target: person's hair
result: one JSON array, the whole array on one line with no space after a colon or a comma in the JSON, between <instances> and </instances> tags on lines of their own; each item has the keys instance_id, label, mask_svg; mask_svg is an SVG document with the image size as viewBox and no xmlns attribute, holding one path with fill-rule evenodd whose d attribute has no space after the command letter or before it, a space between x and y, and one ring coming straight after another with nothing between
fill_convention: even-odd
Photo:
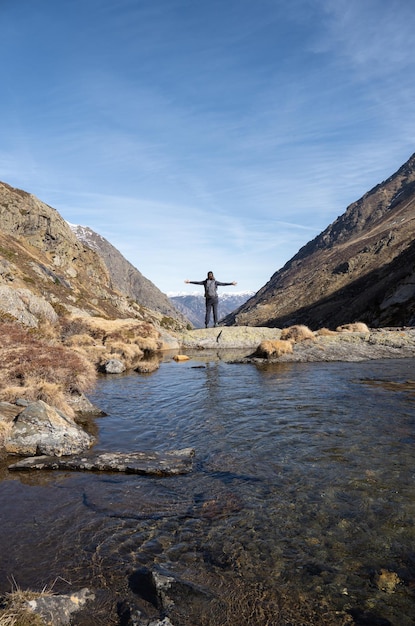
<instances>
[{"instance_id":1,"label":"person's hair","mask_svg":"<svg viewBox=\"0 0 415 626\"><path fill-rule=\"evenodd\" d=\"M208 271L207 276L208 278L209 276L210 273L214 278L214 275L213 271Z\"/></svg>"}]
</instances>

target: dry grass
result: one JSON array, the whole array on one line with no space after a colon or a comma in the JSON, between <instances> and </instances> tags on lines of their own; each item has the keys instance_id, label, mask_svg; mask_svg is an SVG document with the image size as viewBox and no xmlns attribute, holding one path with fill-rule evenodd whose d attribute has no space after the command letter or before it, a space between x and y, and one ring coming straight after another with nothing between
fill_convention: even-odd
<instances>
[{"instance_id":1,"label":"dry grass","mask_svg":"<svg viewBox=\"0 0 415 626\"><path fill-rule=\"evenodd\" d=\"M110 320L94 317L75 317L62 319L62 338L65 345L73 348L81 354L85 355L98 369L107 361L116 357L125 363L126 369L139 369L144 357L153 355L160 349L159 332L149 323L128 319Z\"/></svg>"},{"instance_id":2,"label":"dry grass","mask_svg":"<svg viewBox=\"0 0 415 626\"><path fill-rule=\"evenodd\" d=\"M303 325L294 325L289 327L282 330L280 337L283 340L292 340L297 343L302 341L309 340L313 340L315 337L314 333L307 326Z\"/></svg>"},{"instance_id":3,"label":"dry grass","mask_svg":"<svg viewBox=\"0 0 415 626\"><path fill-rule=\"evenodd\" d=\"M157 357L153 357L153 358L143 360L135 367L135 371L140 372L138 373L146 374L151 373L157 370L160 366L160 361Z\"/></svg>"},{"instance_id":4,"label":"dry grass","mask_svg":"<svg viewBox=\"0 0 415 626\"><path fill-rule=\"evenodd\" d=\"M127 369L134 369L142 359L144 355L143 350L135 343L126 343L119 340L112 341L109 341L106 345L106 353L101 357L101 361L108 360L108 358L117 358L124 362Z\"/></svg>"},{"instance_id":5,"label":"dry grass","mask_svg":"<svg viewBox=\"0 0 415 626\"><path fill-rule=\"evenodd\" d=\"M7 439L10 434L12 426L12 422L7 422L3 421L0 417L0 448L3 448Z\"/></svg>"},{"instance_id":6,"label":"dry grass","mask_svg":"<svg viewBox=\"0 0 415 626\"><path fill-rule=\"evenodd\" d=\"M119 340L127 342L137 343L150 338L156 341L159 335L155 327L149 323L131 319L122 319L110 320L98 317L75 317L63 319L61 324L64 336L69 336L75 334L85 333L92 337L97 341L104 343L109 340Z\"/></svg>"},{"instance_id":7,"label":"dry grass","mask_svg":"<svg viewBox=\"0 0 415 626\"><path fill-rule=\"evenodd\" d=\"M30 591L24 591L17 589L14 591L7 594L4 599L4 608L0 612L0 626L45 626L45 623L40 616L35 614L28 606L28 602L38 598L43 595L51 595L47 592L37 593Z\"/></svg>"},{"instance_id":8,"label":"dry grass","mask_svg":"<svg viewBox=\"0 0 415 626\"><path fill-rule=\"evenodd\" d=\"M89 347L97 345L95 341L91 336L86 333L81 333L79 334L75 334L68 337L65 341L65 345L69 347L76 347L74 348L83 347Z\"/></svg>"},{"instance_id":9,"label":"dry grass","mask_svg":"<svg viewBox=\"0 0 415 626\"><path fill-rule=\"evenodd\" d=\"M264 358L276 358L281 356L285 354L291 354L293 351L293 342L288 340L265 340L260 343L254 355Z\"/></svg>"},{"instance_id":10,"label":"dry grass","mask_svg":"<svg viewBox=\"0 0 415 626\"><path fill-rule=\"evenodd\" d=\"M33 400L41 399L73 416L73 411L68 403L68 398L72 392L83 393L92 387L96 380L96 371L93 365L85 356L58 343L53 343L50 337L43 339L37 331L28 330L16 323L5 322L0 324L0 353L2 365L0 369L0 400L14 402L17 397Z\"/></svg>"},{"instance_id":11,"label":"dry grass","mask_svg":"<svg viewBox=\"0 0 415 626\"><path fill-rule=\"evenodd\" d=\"M361 322L354 322L356 323L351 323L342 325L337 327L336 330L338 332L353 332L368 333L371 331L370 330L366 324Z\"/></svg>"},{"instance_id":12,"label":"dry grass","mask_svg":"<svg viewBox=\"0 0 415 626\"><path fill-rule=\"evenodd\" d=\"M338 334L335 332L337 331L333 331L327 328L323 327L315 332L315 335L318 336L330 336Z\"/></svg>"},{"instance_id":13,"label":"dry grass","mask_svg":"<svg viewBox=\"0 0 415 626\"><path fill-rule=\"evenodd\" d=\"M70 402L71 393L83 394L95 384L97 373L104 363L113 358L119 358L125 365L126 369L135 369L142 372L151 372L158 368L159 360L151 358L160 348L159 333L151 324L135 320L110 320L93 317L62 318L57 325L45 322L37 329L28 329L14 321L0 319L0 401L14 402L19 397L30 401L41 400L61 410L69 416L74 418L74 412ZM4 434L0 431L0 441Z\"/></svg>"}]
</instances>

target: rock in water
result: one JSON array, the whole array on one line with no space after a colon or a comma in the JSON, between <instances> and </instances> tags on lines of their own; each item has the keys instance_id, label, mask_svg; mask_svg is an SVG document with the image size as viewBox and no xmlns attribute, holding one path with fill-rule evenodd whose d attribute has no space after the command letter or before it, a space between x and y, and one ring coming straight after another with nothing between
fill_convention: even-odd
<instances>
[{"instance_id":1,"label":"rock in water","mask_svg":"<svg viewBox=\"0 0 415 626\"><path fill-rule=\"evenodd\" d=\"M163 452L142 452L124 453L110 452L95 454L75 455L68 457L62 457L40 456L27 458L9 466L10 470L53 469L58 470L89 471L123 472L130 474L153 475L176 475L191 472L193 459L195 452L191 447L185 449Z\"/></svg>"},{"instance_id":2,"label":"rock in water","mask_svg":"<svg viewBox=\"0 0 415 626\"><path fill-rule=\"evenodd\" d=\"M61 456L62 455L77 454L91 447L95 440L71 419L42 401L38 401L29 404L15 419L11 432L5 444L6 451L11 454L32 455L44 454Z\"/></svg>"}]
</instances>

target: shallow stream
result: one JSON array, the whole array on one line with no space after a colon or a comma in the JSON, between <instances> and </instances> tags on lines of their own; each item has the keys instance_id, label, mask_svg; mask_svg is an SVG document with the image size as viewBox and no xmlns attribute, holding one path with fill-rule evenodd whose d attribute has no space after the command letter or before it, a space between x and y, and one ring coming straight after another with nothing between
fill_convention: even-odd
<instances>
[{"instance_id":1,"label":"shallow stream","mask_svg":"<svg viewBox=\"0 0 415 626\"><path fill-rule=\"evenodd\" d=\"M109 590L120 598L131 590L131 575L146 568L174 576L193 590L170 618L175 626L343 624L345 614L352 624L415 625L415 395L413 382L415 361L410 359L356 363L288 363L262 366L224 362L214 356L178 363L168 360L152 375L133 374L102 378L90 398L109 415L96 420L100 434L96 449L113 451L164 450L192 447L196 450L194 470L188 475L161 478L112 474L57 472L10 473L3 467L1 474L0 593L10 590L13 579L22 588L64 590L86 587ZM102 608L78 624L116 624L111 600L102 592Z\"/></svg>"}]
</instances>

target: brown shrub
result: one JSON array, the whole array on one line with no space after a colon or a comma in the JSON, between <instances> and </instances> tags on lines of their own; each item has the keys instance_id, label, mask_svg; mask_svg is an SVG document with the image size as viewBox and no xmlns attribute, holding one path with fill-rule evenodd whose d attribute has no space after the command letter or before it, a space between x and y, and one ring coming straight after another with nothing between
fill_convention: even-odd
<instances>
[{"instance_id":1,"label":"brown shrub","mask_svg":"<svg viewBox=\"0 0 415 626\"><path fill-rule=\"evenodd\" d=\"M86 333L81 333L79 334L75 334L71 335L65 339L64 344L69 347L76 347L95 346L95 340L91 336Z\"/></svg>"},{"instance_id":2,"label":"brown shrub","mask_svg":"<svg viewBox=\"0 0 415 626\"><path fill-rule=\"evenodd\" d=\"M58 324L49 321L45 319L40 319L36 334L44 341L48 341L54 343L60 340L60 328Z\"/></svg>"},{"instance_id":3,"label":"brown shrub","mask_svg":"<svg viewBox=\"0 0 415 626\"><path fill-rule=\"evenodd\" d=\"M25 388L23 394L19 394L27 400L41 400L61 411L70 417L74 417L75 413L68 400L69 395L61 383L43 381L36 378L31 379L28 377L25 382Z\"/></svg>"},{"instance_id":4,"label":"brown shrub","mask_svg":"<svg viewBox=\"0 0 415 626\"><path fill-rule=\"evenodd\" d=\"M101 365L110 359L117 358L122 361L127 369L134 369L143 357L144 353L138 345L134 343L125 343L121 341L110 341L105 344L105 353L101 354L100 361Z\"/></svg>"},{"instance_id":5,"label":"brown shrub","mask_svg":"<svg viewBox=\"0 0 415 626\"><path fill-rule=\"evenodd\" d=\"M151 373L157 370L160 366L160 360L155 357L154 357L150 359L145 359L141 361L140 362L135 368L135 371L141 373Z\"/></svg>"},{"instance_id":6,"label":"brown shrub","mask_svg":"<svg viewBox=\"0 0 415 626\"><path fill-rule=\"evenodd\" d=\"M370 332L370 330L366 324L361 322L356 322L354 323L350 323L339 326L336 329L337 332L355 332L366 333Z\"/></svg>"},{"instance_id":7,"label":"brown shrub","mask_svg":"<svg viewBox=\"0 0 415 626\"><path fill-rule=\"evenodd\" d=\"M293 352L293 345L292 341L286 340L263 340L260 344L256 350L255 355L264 358L269 358L273 357L276 358L281 356L284 354L289 354Z\"/></svg>"},{"instance_id":8,"label":"brown shrub","mask_svg":"<svg viewBox=\"0 0 415 626\"><path fill-rule=\"evenodd\" d=\"M294 325L289 327L282 330L280 337L283 340L292 340L297 343L305 340L314 339L315 337L313 332L307 326L303 325Z\"/></svg>"},{"instance_id":9,"label":"brown shrub","mask_svg":"<svg viewBox=\"0 0 415 626\"><path fill-rule=\"evenodd\" d=\"M153 325L138 320L124 319L109 320L101 317L76 317L66 320L66 333L74 325L78 332L70 334L78 334L81 332L86 332L95 338L104 341L110 338L128 341L135 341L139 338L158 338L158 332Z\"/></svg>"},{"instance_id":10,"label":"brown shrub","mask_svg":"<svg viewBox=\"0 0 415 626\"><path fill-rule=\"evenodd\" d=\"M317 336L329 336L338 334L336 332L324 327L316 331L315 334Z\"/></svg>"},{"instance_id":11,"label":"brown shrub","mask_svg":"<svg viewBox=\"0 0 415 626\"><path fill-rule=\"evenodd\" d=\"M99 346L105 348L105 355L102 351L98 354L96 350L92 350L91 357L94 363L98 364L105 358L124 353L126 361L132 358L131 366L126 362L127 368L134 367L140 353L152 354L160 350L159 332L150 323L127 319L110 320L96 317L76 317L74 318L65 318L62 322L62 337L65 345L80 346L85 349L89 346ZM86 349L88 355L90 350ZM89 343L86 337L90 338Z\"/></svg>"}]
</instances>

